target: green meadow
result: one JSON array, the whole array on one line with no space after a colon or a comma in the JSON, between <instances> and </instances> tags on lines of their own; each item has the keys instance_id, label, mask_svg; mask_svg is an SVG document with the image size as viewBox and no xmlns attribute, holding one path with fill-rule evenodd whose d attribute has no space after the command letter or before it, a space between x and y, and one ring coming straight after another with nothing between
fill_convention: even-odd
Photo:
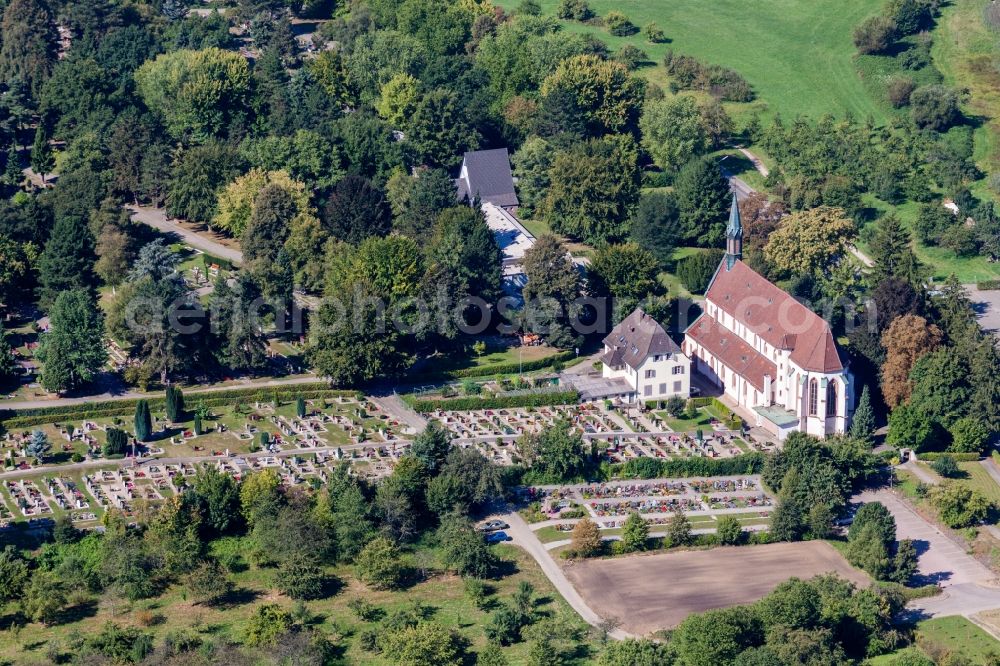
<instances>
[{"instance_id":1,"label":"green meadow","mask_svg":"<svg viewBox=\"0 0 1000 666\"><path fill-rule=\"evenodd\" d=\"M649 43L641 31L628 37L615 37L601 26L569 21L565 22L566 30L595 33L614 51L628 43L643 49L656 66L643 70L651 79L662 83L666 80L661 60L668 49L736 70L750 82L757 94L757 100L750 105L766 117L778 113L790 118L803 113L817 118L826 112L840 115L849 112L862 119L870 115L880 122L887 118L887 110L868 93L854 62L853 29L862 19L879 12L884 0L659 0L590 0L589 5L599 17L612 10L622 11L639 28L653 21L666 33L667 43ZM544 13L554 15L559 0L539 0ZM507 10L515 8L520 0L499 0Z\"/></svg>"}]
</instances>

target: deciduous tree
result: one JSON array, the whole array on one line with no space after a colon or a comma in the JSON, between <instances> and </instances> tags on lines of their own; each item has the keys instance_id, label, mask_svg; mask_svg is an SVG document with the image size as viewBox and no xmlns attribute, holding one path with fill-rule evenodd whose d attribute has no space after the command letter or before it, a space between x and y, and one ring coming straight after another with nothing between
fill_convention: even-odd
<instances>
[{"instance_id":1,"label":"deciduous tree","mask_svg":"<svg viewBox=\"0 0 1000 666\"><path fill-rule=\"evenodd\" d=\"M765 257L777 270L795 275L810 274L816 276L828 275L832 268L845 254L847 245L856 237L857 230L853 220L847 218L843 209L824 207L797 212L785 218L777 230L772 233L765 248Z\"/></svg>"},{"instance_id":2,"label":"deciduous tree","mask_svg":"<svg viewBox=\"0 0 1000 666\"><path fill-rule=\"evenodd\" d=\"M939 328L922 317L915 315L903 315L893 320L882 336L882 344L886 351L886 359L881 368L881 386L887 404L894 408L909 399L912 388L910 380L910 372L919 358L935 349L941 344L943 336Z\"/></svg>"},{"instance_id":3,"label":"deciduous tree","mask_svg":"<svg viewBox=\"0 0 1000 666\"><path fill-rule=\"evenodd\" d=\"M192 139L199 142L222 135L231 120L245 112L250 88L250 72L248 62L241 54L216 48L210 48L198 51L182 49L157 56L154 60L148 61L135 72L137 90L149 108L161 114L169 132L177 139Z\"/></svg>"}]
</instances>

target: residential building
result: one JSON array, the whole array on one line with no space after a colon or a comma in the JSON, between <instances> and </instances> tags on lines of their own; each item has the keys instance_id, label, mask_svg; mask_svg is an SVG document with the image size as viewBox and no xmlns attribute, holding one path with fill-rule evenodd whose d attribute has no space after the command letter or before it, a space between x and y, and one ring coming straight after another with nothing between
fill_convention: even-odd
<instances>
[{"instance_id":1,"label":"residential building","mask_svg":"<svg viewBox=\"0 0 1000 666\"><path fill-rule=\"evenodd\" d=\"M629 388L627 397L628 401L642 401L661 400L674 396L686 398L690 395L690 361L658 322L638 307L603 339L605 351L602 357L602 378L609 380L623 380L616 383Z\"/></svg>"}]
</instances>

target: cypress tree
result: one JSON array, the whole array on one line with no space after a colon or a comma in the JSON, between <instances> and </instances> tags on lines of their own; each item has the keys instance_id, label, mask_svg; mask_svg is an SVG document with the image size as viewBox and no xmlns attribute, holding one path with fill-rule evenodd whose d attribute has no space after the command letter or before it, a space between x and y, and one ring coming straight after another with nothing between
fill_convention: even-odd
<instances>
[{"instance_id":1,"label":"cypress tree","mask_svg":"<svg viewBox=\"0 0 1000 666\"><path fill-rule=\"evenodd\" d=\"M195 413L193 421L193 428L195 435L200 435L203 433L202 426L202 422L200 414Z\"/></svg>"},{"instance_id":2,"label":"cypress tree","mask_svg":"<svg viewBox=\"0 0 1000 666\"><path fill-rule=\"evenodd\" d=\"M869 444L873 442L873 435L875 428L875 417L870 398L869 388L866 384L863 389L859 402L854 414L850 430L850 435Z\"/></svg>"},{"instance_id":3,"label":"cypress tree","mask_svg":"<svg viewBox=\"0 0 1000 666\"><path fill-rule=\"evenodd\" d=\"M126 450L128 442L128 437L125 431L116 428L112 428L107 430L107 441L103 448L103 452L105 456L118 455L124 454Z\"/></svg>"},{"instance_id":4,"label":"cypress tree","mask_svg":"<svg viewBox=\"0 0 1000 666\"><path fill-rule=\"evenodd\" d=\"M305 401L303 397L299 396L296 400L296 412L299 418L304 417L306 412Z\"/></svg>"},{"instance_id":5,"label":"cypress tree","mask_svg":"<svg viewBox=\"0 0 1000 666\"><path fill-rule=\"evenodd\" d=\"M177 412L176 403L175 391L173 386L167 386L165 392L165 407L168 419L172 422L176 421Z\"/></svg>"},{"instance_id":6,"label":"cypress tree","mask_svg":"<svg viewBox=\"0 0 1000 666\"><path fill-rule=\"evenodd\" d=\"M151 416L147 400L141 400L137 403L134 421L136 439L139 441L145 441L152 435L152 429Z\"/></svg>"},{"instance_id":7,"label":"cypress tree","mask_svg":"<svg viewBox=\"0 0 1000 666\"><path fill-rule=\"evenodd\" d=\"M173 386L168 386L166 390L166 410L168 419L172 422L178 422L182 419L184 410L183 394L181 390Z\"/></svg>"},{"instance_id":8,"label":"cypress tree","mask_svg":"<svg viewBox=\"0 0 1000 666\"><path fill-rule=\"evenodd\" d=\"M54 159L51 147L49 143L49 137L42 124L39 124L36 131L30 157L32 169L41 177L43 184L45 181L45 174L51 172L55 165Z\"/></svg>"},{"instance_id":9,"label":"cypress tree","mask_svg":"<svg viewBox=\"0 0 1000 666\"><path fill-rule=\"evenodd\" d=\"M16 146L16 142L12 140L8 148L3 179L5 183L13 187L19 186L24 178L21 168Z\"/></svg>"}]
</instances>

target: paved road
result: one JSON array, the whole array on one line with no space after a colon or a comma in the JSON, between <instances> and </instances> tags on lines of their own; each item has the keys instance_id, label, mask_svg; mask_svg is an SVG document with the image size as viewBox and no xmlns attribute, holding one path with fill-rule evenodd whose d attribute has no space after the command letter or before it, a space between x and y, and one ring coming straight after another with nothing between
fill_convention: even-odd
<instances>
[{"instance_id":1,"label":"paved road","mask_svg":"<svg viewBox=\"0 0 1000 666\"><path fill-rule=\"evenodd\" d=\"M967 584L992 584L996 577L987 567L965 552L964 548L944 532L923 518L904 500L894 492L883 489L875 491L866 491L855 497L855 501L879 501L889 509L897 522L897 537L914 539L920 553L918 564L919 573L930 582L936 582L945 588ZM1000 607L1000 588L995 591L996 607Z\"/></svg>"},{"instance_id":2,"label":"paved road","mask_svg":"<svg viewBox=\"0 0 1000 666\"><path fill-rule=\"evenodd\" d=\"M1000 290L979 290L975 284L964 285L977 316L979 322L984 331L996 334L1000 333Z\"/></svg>"},{"instance_id":3,"label":"paved road","mask_svg":"<svg viewBox=\"0 0 1000 666\"><path fill-rule=\"evenodd\" d=\"M394 393L394 394L382 396L369 396L370 400L378 405L389 415L401 422L406 424L416 432L422 431L426 426L428 421L403 401L399 395Z\"/></svg>"},{"instance_id":4,"label":"paved road","mask_svg":"<svg viewBox=\"0 0 1000 666\"><path fill-rule=\"evenodd\" d=\"M913 474L921 482L930 485L937 485L940 483L940 479L926 470L911 458L911 459L898 467Z\"/></svg>"},{"instance_id":5,"label":"paved road","mask_svg":"<svg viewBox=\"0 0 1000 666\"><path fill-rule=\"evenodd\" d=\"M72 405L100 401L112 401L142 398L158 398L163 396L163 391L158 392L129 392L114 394L108 393L79 397L47 399L23 401L0 402L0 410L31 409ZM252 388L264 388L320 382L321 378L312 375L280 379L270 379L250 380L242 383L200 388L185 389L185 396L224 391Z\"/></svg>"},{"instance_id":6,"label":"paved road","mask_svg":"<svg viewBox=\"0 0 1000 666\"><path fill-rule=\"evenodd\" d=\"M168 218L163 209L130 205L125 207L132 212L132 219L157 229L162 232L175 234L181 237L186 244L212 255L238 264L242 263L242 252L225 246L204 235L195 232L182 226L174 220Z\"/></svg>"},{"instance_id":7,"label":"paved road","mask_svg":"<svg viewBox=\"0 0 1000 666\"><path fill-rule=\"evenodd\" d=\"M605 620L593 611L569 581L562 570L542 543L538 540L522 517L514 511L499 517L510 525L507 532L512 538L514 543L524 549L539 565L552 584L574 610L587 622L593 626L600 628ZM621 640L635 636L619 628L608 633L611 637Z\"/></svg>"},{"instance_id":8,"label":"paved road","mask_svg":"<svg viewBox=\"0 0 1000 666\"><path fill-rule=\"evenodd\" d=\"M991 458L986 458L980 461L980 463L987 471L993 480L1000 486L1000 466Z\"/></svg>"}]
</instances>

